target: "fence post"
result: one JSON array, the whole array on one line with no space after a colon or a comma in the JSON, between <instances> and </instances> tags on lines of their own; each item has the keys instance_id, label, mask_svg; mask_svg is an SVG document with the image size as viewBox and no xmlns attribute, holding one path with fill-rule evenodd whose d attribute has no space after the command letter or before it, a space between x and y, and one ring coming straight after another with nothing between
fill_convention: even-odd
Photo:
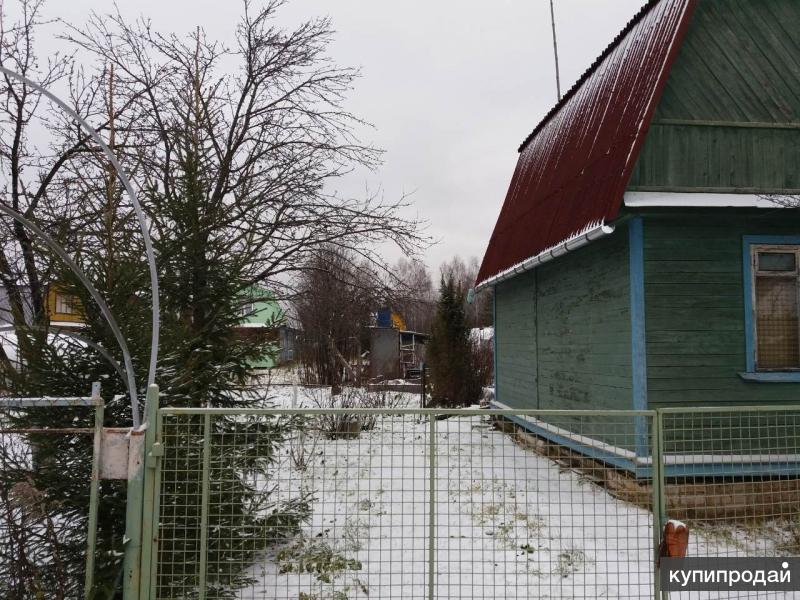
<instances>
[{"instance_id":1,"label":"fence post","mask_svg":"<svg viewBox=\"0 0 800 600\"><path fill-rule=\"evenodd\" d=\"M126 523L124 543L123 600L148 600L151 587L149 580L152 568L152 541L153 514L152 510L155 491L152 469L147 469L148 456L152 451L155 440L155 429L158 412L158 387L152 384L148 389L144 424L136 429L131 429L128 460L128 481L126 504ZM143 553L143 540L147 540L146 549Z\"/></svg>"},{"instance_id":2,"label":"fence post","mask_svg":"<svg viewBox=\"0 0 800 600\"><path fill-rule=\"evenodd\" d=\"M157 482L157 469L160 464L161 446L157 444L159 429L159 389L157 385L152 385L148 387L145 405L145 421L146 425L144 445L144 457L145 465L143 489L142 510L143 517L142 534L141 568L140 572L141 582L139 587L142 600L147 600L151 598L152 586L152 578L154 574L153 564L157 537L158 517L157 505L159 490Z\"/></svg>"},{"instance_id":3,"label":"fence post","mask_svg":"<svg viewBox=\"0 0 800 600\"><path fill-rule=\"evenodd\" d=\"M653 538L654 554L653 558L654 574L654 598L658 600L669 596L661 591L660 578L660 569L658 565L661 536L666 516L665 482L664 471L664 459L663 416L660 410L656 410L652 420L652 440L651 445L652 481L653 493L652 502L653 524Z\"/></svg>"},{"instance_id":4,"label":"fence post","mask_svg":"<svg viewBox=\"0 0 800 600\"><path fill-rule=\"evenodd\" d=\"M205 600L206 590L207 564L209 493L210 450L211 442L211 415L207 412L204 416L202 467L201 500L200 531L198 582L198 600Z\"/></svg>"},{"instance_id":5,"label":"fence post","mask_svg":"<svg viewBox=\"0 0 800 600\"><path fill-rule=\"evenodd\" d=\"M435 574L435 531L436 523L435 519L436 501L436 489L435 485L436 481L436 462L435 458L436 448L436 415L430 412L429 417L429 523L428 558L428 600L434 600Z\"/></svg>"},{"instance_id":6,"label":"fence post","mask_svg":"<svg viewBox=\"0 0 800 600\"><path fill-rule=\"evenodd\" d=\"M150 545L151 551L149 591L148 600L155 600L157 596L158 558L158 550L160 510L162 465L162 459L164 455L164 447L162 441L162 417L160 412L156 410L155 415L156 422L155 440L149 453L155 457L153 479L153 528ZM158 395L158 386L154 386L156 395Z\"/></svg>"},{"instance_id":7,"label":"fence post","mask_svg":"<svg viewBox=\"0 0 800 600\"><path fill-rule=\"evenodd\" d=\"M144 479L144 431L142 427L130 430L128 462L128 474L126 504L126 517L125 534L123 539L124 547L123 572L123 600L142 600L140 587L141 571L141 561Z\"/></svg>"},{"instance_id":8,"label":"fence post","mask_svg":"<svg viewBox=\"0 0 800 600\"><path fill-rule=\"evenodd\" d=\"M97 533L98 509L99 500L100 456L101 451L104 420L104 404L100 394L100 383L96 382L92 384L91 396L94 402L95 416L92 462L88 516L87 541L87 549L85 571L84 596L87 600L92 596L94 584L94 575Z\"/></svg>"},{"instance_id":9,"label":"fence post","mask_svg":"<svg viewBox=\"0 0 800 600\"><path fill-rule=\"evenodd\" d=\"M421 385L421 408L426 408L427 399L426 398L426 390L427 378L426 376L427 366L424 360L421 363L421 371L420 375Z\"/></svg>"}]
</instances>

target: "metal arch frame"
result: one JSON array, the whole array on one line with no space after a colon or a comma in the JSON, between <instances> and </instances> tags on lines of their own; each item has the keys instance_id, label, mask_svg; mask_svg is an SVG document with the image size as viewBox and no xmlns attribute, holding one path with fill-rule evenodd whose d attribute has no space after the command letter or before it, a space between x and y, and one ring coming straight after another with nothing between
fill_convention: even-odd
<instances>
[{"instance_id":1,"label":"metal arch frame","mask_svg":"<svg viewBox=\"0 0 800 600\"><path fill-rule=\"evenodd\" d=\"M44 331L56 336L72 338L84 343L94 349L114 367L128 390L130 385L123 367L117 362L106 348L99 344L75 332L59 328L49 329L42 327L35 327L27 326L28 329L34 329ZM15 332L17 328L13 325L0 326L0 333L9 332Z\"/></svg>"},{"instance_id":2,"label":"metal arch frame","mask_svg":"<svg viewBox=\"0 0 800 600\"><path fill-rule=\"evenodd\" d=\"M122 351L131 404L133 427L138 428L141 424L138 402L137 390L131 356L126 340L111 311L98 291L76 263L56 241L35 224L18 212L0 202L0 212L4 213L21 223L29 229L63 260L80 280L97 304L102 314L112 331Z\"/></svg>"},{"instance_id":3,"label":"metal arch frame","mask_svg":"<svg viewBox=\"0 0 800 600\"><path fill-rule=\"evenodd\" d=\"M63 101L45 88L21 74L0 65L0 72L29 86L53 102L66 113L79 123L101 149L114 168L132 204L139 223L143 238L150 276L152 301L152 323L150 359L147 382L149 387L155 383L155 377L158 354L160 327L160 316L159 285L152 242L149 231L149 226L143 210L131 183L124 170L114 154L93 127L75 111ZM138 427L141 420L139 412L135 384L130 391L131 396L134 427ZM129 381L133 383L133 368L128 365L130 357L126 356L126 367L130 377Z\"/></svg>"}]
</instances>

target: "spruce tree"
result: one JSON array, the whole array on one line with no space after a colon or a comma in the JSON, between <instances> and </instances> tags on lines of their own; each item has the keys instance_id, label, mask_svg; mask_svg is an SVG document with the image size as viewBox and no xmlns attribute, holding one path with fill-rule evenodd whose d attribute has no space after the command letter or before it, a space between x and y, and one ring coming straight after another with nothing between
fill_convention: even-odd
<instances>
[{"instance_id":1,"label":"spruce tree","mask_svg":"<svg viewBox=\"0 0 800 600\"><path fill-rule=\"evenodd\" d=\"M426 355L432 381L434 402L443 406L451 407L469 405L477 400L480 387L472 367L472 346L469 336L464 309L465 290L457 282L452 272L442 276L436 314Z\"/></svg>"},{"instance_id":2,"label":"spruce tree","mask_svg":"<svg viewBox=\"0 0 800 600\"><path fill-rule=\"evenodd\" d=\"M422 243L417 222L401 217L405 201L385 202L377 193L363 199L337 195L334 182L357 166L376 166L381 152L356 138L363 122L342 106L358 70L337 66L327 53L333 33L328 19L311 19L287 31L275 22L281 0L246 5L231 45L220 44L198 28L186 36L155 32L146 19L127 23L119 13L90 16L82 26L65 26L64 40L86 61L86 71L74 67L71 58L35 59L34 32L43 20L38 0L20 0L26 20L13 26L0 16L8 35L0 50L2 62L48 87L69 88L77 110L104 136L133 181L150 222L161 288L161 339L157 374L162 406L236 408L264 400L243 389L251 364L269 350L271 334L241 336L237 329L253 288L280 295L307 266L309 258L332 241L374 264L382 264L376 249L387 239L408 253ZM106 300L129 344L141 402L148 362L150 292L139 230L114 172L82 131L25 86L6 80L0 91L0 144L9 156L0 169L12 183L8 194L14 207L57 240L74 259ZM0 444L0 596L14 600L43 596L82 598L82 574L91 436L67 435L58 442L36 441L40 468L32 469L26 456L14 456L15 444ZM121 360L115 339L80 282L20 225L3 218L0 234L0 286L10 300L18 360L13 360L0 348L0 393L15 396L84 396L93 381L103 381L106 426L130 426L131 413L123 381L92 349L78 343L54 342L46 308L48 284L78 298L84 323L80 333ZM282 498L252 481L265 479L295 421L254 419L213 419L210 495L213 505L225 508L209 515L208 598L232 598L249 582L251 565L269 549L295 533L308 514L307 497ZM173 451L163 458L164 473L180 474L162 481L161 549L173 555L171 567L158 575L161 589L183 589L192 598L200 552L192 538L200 522L202 424L196 420L163 424ZM95 598L111 598L119 584L126 503L124 482L102 481L101 488ZM34 410L5 415L11 426L92 427L89 412ZM29 516L71 529L71 538L12 540L18 531L31 531ZM14 514L18 528L8 524L22 489L37 502ZM45 131L54 137L47 145L34 142Z\"/></svg>"}]
</instances>

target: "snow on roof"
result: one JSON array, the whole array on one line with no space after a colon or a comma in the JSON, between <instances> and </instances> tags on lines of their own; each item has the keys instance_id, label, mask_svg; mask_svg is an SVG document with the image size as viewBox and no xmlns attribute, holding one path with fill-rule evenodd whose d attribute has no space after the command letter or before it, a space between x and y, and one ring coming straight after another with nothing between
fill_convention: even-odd
<instances>
[{"instance_id":1,"label":"snow on roof","mask_svg":"<svg viewBox=\"0 0 800 600\"><path fill-rule=\"evenodd\" d=\"M651 0L632 20L524 142L501 212L490 240L476 283L480 283L512 266L562 242L591 223L608 223L617 218L627 183L697 0Z\"/></svg>"}]
</instances>

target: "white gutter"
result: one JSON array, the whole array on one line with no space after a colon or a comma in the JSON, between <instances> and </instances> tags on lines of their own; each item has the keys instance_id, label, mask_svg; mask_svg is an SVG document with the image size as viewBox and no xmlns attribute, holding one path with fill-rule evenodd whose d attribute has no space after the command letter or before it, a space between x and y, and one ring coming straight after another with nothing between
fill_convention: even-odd
<instances>
[{"instance_id":1,"label":"white gutter","mask_svg":"<svg viewBox=\"0 0 800 600\"><path fill-rule=\"evenodd\" d=\"M711 208L760 208L771 209L800 207L800 196L791 194L761 194L727 193L685 192L625 192L624 197L625 207L636 208L665 207Z\"/></svg>"},{"instance_id":2,"label":"white gutter","mask_svg":"<svg viewBox=\"0 0 800 600\"><path fill-rule=\"evenodd\" d=\"M615 226L601 224L588 228L583 232L570 238L489 278L483 281L474 288L476 292L490 286L494 286L521 273L526 272L567 253L586 245L595 240L609 235L614 232Z\"/></svg>"}]
</instances>

